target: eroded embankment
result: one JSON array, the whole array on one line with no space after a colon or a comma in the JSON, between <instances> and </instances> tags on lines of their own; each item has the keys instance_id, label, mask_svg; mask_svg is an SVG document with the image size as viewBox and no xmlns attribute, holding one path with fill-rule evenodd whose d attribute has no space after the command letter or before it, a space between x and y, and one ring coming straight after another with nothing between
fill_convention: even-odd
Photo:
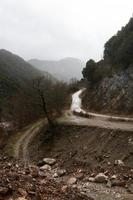
<instances>
[{"instance_id":1,"label":"eroded embankment","mask_svg":"<svg viewBox=\"0 0 133 200\"><path fill-rule=\"evenodd\" d=\"M38 135L33 142L30 149L33 160L39 160L44 157L55 157L62 161L64 166L72 167L77 163L80 165L86 166L92 168L101 165L101 166L114 165L115 160L122 160L126 166L133 167L133 134L132 132L116 130L112 130L100 128L81 126L65 125L58 126L54 136L46 140L43 134ZM32 153L33 152L37 152L36 159ZM39 141L37 145L36 141Z\"/></svg>"}]
</instances>

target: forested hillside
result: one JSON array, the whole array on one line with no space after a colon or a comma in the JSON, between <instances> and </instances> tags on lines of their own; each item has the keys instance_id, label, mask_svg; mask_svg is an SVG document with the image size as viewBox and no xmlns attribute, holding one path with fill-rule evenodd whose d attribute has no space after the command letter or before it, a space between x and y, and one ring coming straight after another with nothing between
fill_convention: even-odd
<instances>
[{"instance_id":1,"label":"forested hillside","mask_svg":"<svg viewBox=\"0 0 133 200\"><path fill-rule=\"evenodd\" d=\"M12 53L5 50L0 50L0 94L1 98L3 98L12 95L16 90L21 88L26 82L27 81L31 79L41 75L41 73L40 71L36 69L24 60L18 56L13 54Z\"/></svg>"},{"instance_id":2,"label":"forested hillside","mask_svg":"<svg viewBox=\"0 0 133 200\"><path fill-rule=\"evenodd\" d=\"M84 77L88 82L88 89L85 95L84 100L84 104L88 109L92 109L104 112L123 113L132 114L133 112L133 56L133 18L131 18L128 24L119 31L105 43L104 56L102 61L96 62L92 59L88 61L85 67L82 72Z\"/></svg>"},{"instance_id":3,"label":"forested hillside","mask_svg":"<svg viewBox=\"0 0 133 200\"><path fill-rule=\"evenodd\" d=\"M133 64L133 18L131 18L128 24L124 27L122 27L121 31L120 31L110 39L109 40L105 45L104 56L104 61L108 64L114 65L118 65L124 68L130 67L131 64Z\"/></svg>"}]
</instances>

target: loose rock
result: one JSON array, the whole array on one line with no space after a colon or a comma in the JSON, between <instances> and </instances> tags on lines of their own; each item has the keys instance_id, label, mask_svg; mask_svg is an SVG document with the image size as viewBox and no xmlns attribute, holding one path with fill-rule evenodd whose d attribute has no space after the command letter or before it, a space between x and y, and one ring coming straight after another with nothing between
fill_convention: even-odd
<instances>
[{"instance_id":1,"label":"loose rock","mask_svg":"<svg viewBox=\"0 0 133 200\"><path fill-rule=\"evenodd\" d=\"M56 162L56 160L51 158L44 158L43 161L44 163L50 165L54 165Z\"/></svg>"},{"instance_id":2,"label":"loose rock","mask_svg":"<svg viewBox=\"0 0 133 200\"><path fill-rule=\"evenodd\" d=\"M121 160L115 160L115 163L113 164L120 166L125 166L124 162Z\"/></svg>"},{"instance_id":3,"label":"loose rock","mask_svg":"<svg viewBox=\"0 0 133 200\"><path fill-rule=\"evenodd\" d=\"M78 180L74 177L72 177L68 180L67 184L68 182L68 185L72 185L76 183L77 181Z\"/></svg>"},{"instance_id":4,"label":"loose rock","mask_svg":"<svg viewBox=\"0 0 133 200\"><path fill-rule=\"evenodd\" d=\"M41 165L40 170L44 171L42 170L46 171L44 170L49 171L51 170L51 166L47 164L42 166Z\"/></svg>"},{"instance_id":5,"label":"loose rock","mask_svg":"<svg viewBox=\"0 0 133 200\"><path fill-rule=\"evenodd\" d=\"M99 183L103 183L107 182L108 178L104 173L99 173L95 178L95 182Z\"/></svg>"}]
</instances>

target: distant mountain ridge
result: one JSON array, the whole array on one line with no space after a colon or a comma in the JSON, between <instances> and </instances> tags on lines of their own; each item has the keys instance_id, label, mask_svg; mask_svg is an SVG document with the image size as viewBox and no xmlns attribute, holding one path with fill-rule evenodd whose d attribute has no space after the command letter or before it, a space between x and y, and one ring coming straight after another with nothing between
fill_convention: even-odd
<instances>
[{"instance_id":1,"label":"distant mountain ridge","mask_svg":"<svg viewBox=\"0 0 133 200\"><path fill-rule=\"evenodd\" d=\"M37 69L27 62L22 58L6 50L2 49L0 51L0 95L1 99L2 99L11 95L18 89L22 89L20 88L25 85L28 81L36 77L44 75L44 74L50 76L50 74L45 72L41 72L41 71Z\"/></svg>"},{"instance_id":2,"label":"distant mountain ridge","mask_svg":"<svg viewBox=\"0 0 133 200\"><path fill-rule=\"evenodd\" d=\"M65 58L57 61L51 60L44 60L32 59L28 61L30 64L37 68L41 70L44 70L50 73L56 77L57 79L65 81L70 81L70 79L74 78L78 79L82 78L81 71L85 64L80 59L74 58Z\"/></svg>"}]
</instances>

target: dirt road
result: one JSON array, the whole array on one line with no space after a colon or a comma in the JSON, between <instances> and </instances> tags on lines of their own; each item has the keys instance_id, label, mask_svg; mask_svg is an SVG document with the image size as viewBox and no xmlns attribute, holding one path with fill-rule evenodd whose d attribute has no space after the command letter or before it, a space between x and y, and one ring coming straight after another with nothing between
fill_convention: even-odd
<instances>
[{"instance_id":1,"label":"dirt road","mask_svg":"<svg viewBox=\"0 0 133 200\"><path fill-rule=\"evenodd\" d=\"M110 115L100 114L96 113L88 112L82 109L82 101L81 97L80 97L83 92L84 92L85 88L84 88L82 89L81 89L73 94L72 96L72 100L71 111L74 112L88 115L89 118L89 116L91 117L102 118L100 119L109 120L120 121L133 122L133 118L129 117L125 117L117 116Z\"/></svg>"},{"instance_id":2,"label":"dirt road","mask_svg":"<svg viewBox=\"0 0 133 200\"><path fill-rule=\"evenodd\" d=\"M78 95L82 94L79 92L76 99L72 101L71 110L65 111L64 115L60 118L58 120L59 123L64 124L66 130L71 132L66 134L63 128L63 134L65 134L65 137L57 137L57 141L54 143L53 148L57 146L57 150L61 150L56 152L55 153L56 156L60 151L62 156L64 149L64 151L68 150L68 155L65 151L66 157L66 162L68 157L69 153L74 151L73 143L77 145L76 141L80 141L78 144L82 146L76 146L77 150L76 152L80 153L84 155L83 148L89 153L89 155L94 153L94 148L92 144L93 139L95 144L94 137L101 138L95 145L96 150L98 149L98 145L102 147L103 141L105 141L105 145L103 145L104 152L108 146L108 140L111 140L108 136L112 134L112 138L114 134L110 133L111 130L107 130L109 133L103 131L101 132L97 129L98 134L94 134L93 130L88 131L88 127L96 127L109 129L116 130L122 130L123 133L127 131L132 135L133 129L133 123L125 121L126 122L116 121L109 121L106 117L102 117L97 114L88 118L84 118L73 114L73 111L80 111L76 113L79 114L81 110L81 105L82 107L80 96ZM97 184L88 182L86 183L78 181L77 187L81 192L93 197L94 199L99 200L105 199L106 200L115 200L113 199L120 200L118 199L125 200L129 200L133 199L133 195L127 193L126 189L118 187L119 188L107 188L107 186L103 184ZM40 120L32 125L23 132L21 136L17 141L15 145L14 155L15 157L23 160L24 164L28 164L30 155L29 151L29 147L33 140L37 140L37 134L40 134L42 128L47 124L45 120ZM128 141L124 140L124 144L132 143L132 140ZM66 143L68 140L68 135L70 140L74 141L67 144ZM118 150L113 146L112 149L113 153L110 155L114 155L114 149ZM46 156L51 156L51 152L49 150L49 155L47 151ZM46 145L50 145L48 143L42 146L46 149ZM65 125L74 125L70 128ZM79 124L82 131L80 135ZM127 140L132 138L126 136ZM43 156L45 155L45 151L43 149ZM107 136L107 143L105 139L106 134ZM83 142L83 135L84 137L85 142ZM90 149L88 142L91 144ZM60 147L62 143L63 147ZM79 155L77 155L77 156L79 160ZM65 144L67 145L65 149ZM72 135L72 138L69 137ZM87 153L84 154L87 156ZM93 132L91 135L91 131ZM54 151L52 152L54 155ZM116 140L116 138L113 139ZM72 148L71 145L69 145L72 144ZM118 138L118 133L117 136ZM87 150L86 148L87 145Z\"/></svg>"},{"instance_id":3,"label":"dirt road","mask_svg":"<svg viewBox=\"0 0 133 200\"><path fill-rule=\"evenodd\" d=\"M132 132L133 130L133 123L131 122L127 122L127 117L126 119L125 117L126 121L120 122L122 121L118 121L122 118L117 117L117 121L110 121L106 119L111 116L107 116L107 118L104 114L101 118L101 115L93 113L93 117L91 114L90 118L86 118L78 116L73 114L73 111L79 114L81 111L85 113L86 112L81 109L82 105L81 104L80 94L81 94L83 90L81 90L77 92L72 96L72 101L71 110L65 111L63 116L57 120L60 123L65 124L85 126L92 127L97 127L115 130L130 131ZM41 121L35 123L28 128L22 135L16 143L15 146L14 155L16 158L20 158L24 160L25 163L27 163L29 159L28 151L28 147L31 142L36 135L40 132L41 128L47 124L45 120L41 120Z\"/></svg>"},{"instance_id":4,"label":"dirt road","mask_svg":"<svg viewBox=\"0 0 133 200\"><path fill-rule=\"evenodd\" d=\"M99 117L94 117L86 118L74 115L71 111L66 111L64 116L58 119L59 122L63 124L65 123L66 124L78 125L83 126L94 127L105 128L115 130L132 131L133 131L133 122L126 122L114 121L116 122L105 120L103 117L102 119Z\"/></svg>"},{"instance_id":5,"label":"dirt road","mask_svg":"<svg viewBox=\"0 0 133 200\"><path fill-rule=\"evenodd\" d=\"M16 143L14 150L14 157L18 159L22 159L26 165L29 161L28 147L33 138L38 134L43 127L47 124L46 120L41 120L35 123L29 128L24 132L23 133L19 140Z\"/></svg>"},{"instance_id":6,"label":"dirt road","mask_svg":"<svg viewBox=\"0 0 133 200\"><path fill-rule=\"evenodd\" d=\"M59 119L58 121L62 123L77 125L93 127L97 127L111 129L127 131L133 131L133 118L121 117L118 116L104 115L96 113L86 112L86 111L82 109L82 101L80 96L84 90L85 89L82 89L72 95L72 101L71 110L65 112L64 116ZM83 116L85 115L87 117L80 117L80 115ZM74 113L76 114L73 114Z\"/></svg>"}]
</instances>

